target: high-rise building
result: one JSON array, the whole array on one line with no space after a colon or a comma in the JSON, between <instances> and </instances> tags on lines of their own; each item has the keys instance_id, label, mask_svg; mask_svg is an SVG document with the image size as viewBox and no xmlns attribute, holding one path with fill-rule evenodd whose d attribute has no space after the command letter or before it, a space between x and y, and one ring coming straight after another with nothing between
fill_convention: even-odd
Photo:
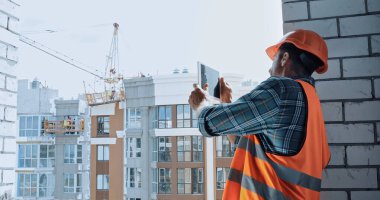
<instances>
[{"instance_id":1,"label":"high-rise building","mask_svg":"<svg viewBox=\"0 0 380 200\"><path fill-rule=\"evenodd\" d=\"M84 101L78 100L66 100L58 99L58 91L43 86L39 81L35 79L30 84L28 80L20 80L18 84L18 122L19 130L17 140L18 151L17 156L16 178L17 182L16 199L89 199L89 125L87 128L85 122L90 121L86 117L86 107Z\"/></svg>"},{"instance_id":2,"label":"high-rise building","mask_svg":"<svg viewBox=\"0 0 380 200\"><path fill-rule=\"evenodd\" d=\"M14 183L15 175L14 168L16 161L16 141L17 99L17 82L15 70L18 62L18 46L19 48L18 35L19 14L17 11L19 7L18 0L4 0L0 2L0 164L0 199L5 200L14 198Z\"/></svg>"},{"instance_id":3,"label":"high-rise building","mask_svg":"<svg viewBox=\"0 0 380 200\"><path fill-rule=\"evenodd\" d=\"M91 132L91 156L92 160L91 167L91 199L124 199L128 200L165 199L182 199L186 200L197 199L220 199L233 153L232 146L226 137L210 138L204 138L197 129L198 123L194 113L188 104L188 97L193 88L193 83L197 82L197 76L193 74L180 72L169 75L149 77L138 77L124 80L126 96L126 101L117 102L95 105L91 106L92 127ZM242 76L236 75L225 75L226 79L234 89L234 97L236 98L254 88L242 86Z\"/></svg>"}]
</instances>

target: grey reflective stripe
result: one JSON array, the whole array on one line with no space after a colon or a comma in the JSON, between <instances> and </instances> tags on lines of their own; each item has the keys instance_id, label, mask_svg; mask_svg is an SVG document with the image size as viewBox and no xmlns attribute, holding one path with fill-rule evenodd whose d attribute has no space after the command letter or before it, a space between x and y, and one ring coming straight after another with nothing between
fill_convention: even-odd
<instances>
[{"instance_id":1,"label":"grey reflective stripe","mask_svg":"<svg viewBox=\"0 0 380 200\"><path fill-rule=\"evenodd\" d=\"M242 137L239 142L238 148L242 149L249 152L251 155L267 162L270 163L274 170L275 170L278 177L285 181L319 192L321 187L321 179L317 178L301 172L285 166L279 164L273 161L267 157L265 153L261 147L261 145L257 145L249 139L245 137Z\"/></svg>"},{"instance_id":2,"label":"grey reflective stripe","mask_svg":"<svg viewBox=\"0 0 380 200\"><path fill-rule=\"evenodd\" d=\"M259 195L268 200L287 200L289 199L285 197L283 193L273 188L268 186L265 184L258 181L251 177L245 175L241 172L235 169L231 168L230 171L229 177L229 181L237 182L238 183L243 187Z\"/></svg>"}]
</instances>

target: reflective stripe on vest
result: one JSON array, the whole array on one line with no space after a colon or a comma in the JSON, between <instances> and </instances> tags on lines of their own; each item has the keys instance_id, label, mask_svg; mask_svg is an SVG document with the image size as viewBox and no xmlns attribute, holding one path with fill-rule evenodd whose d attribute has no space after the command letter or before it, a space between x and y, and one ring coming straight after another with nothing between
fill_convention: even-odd
<instances>
[{"instance_id":1,"label":"reflective stripe on vest","mask_svg":"<svg viewBox=\"0 0 380 200\"><path fill-rule=\"evenodd\" d=\"M320 195L319 193L321 185L322 170L326 167L330 156L320 103L317 95L313 86L305 82L297 80L301 85L306 95L308 108L308 112L305 142L300 152L293 156L283 156L266 153L261 145L258 136L251 134L242 137L236 150L231 166L229 177L227 181L223 196L223 200L251 199L268 199L272 200L295 199L312 199L310 200L319 199Z\"/></svg>"}]
</instances>

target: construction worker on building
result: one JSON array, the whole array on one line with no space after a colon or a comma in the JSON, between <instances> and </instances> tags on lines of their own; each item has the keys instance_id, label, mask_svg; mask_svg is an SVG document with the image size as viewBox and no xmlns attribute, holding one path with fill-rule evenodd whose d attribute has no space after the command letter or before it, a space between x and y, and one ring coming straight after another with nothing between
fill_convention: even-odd
<instances>
[{"instance_id":1,"label":"construction worker on building","mask_svg":"<svg viewBox=\"0 0 380 200\"><path fill-rule=\"evenodd\" d=\"M326 72L328 68L328 51L325 41L317 33L307 30L296 30L285 35L279 43L266 49L266 53L273 61L272 67L269 69L270 77L259 85L249 93L231 103L232 97L231 87L220 77L221 97L222 104L212 106L208 101L208 94L197 86L189 97L189 104L198 114L200 132L206 137L227 135L232 143L236 135L241 136L230 167L230 172L223 195L223 200L250 199L280 200L284 199L299 200L304 199L309 200L320 199L320 193L322 172L329 162L330 156L320 102L314 87L314 81L311 76L314 71L321 74Z\"/></svg>"}]
</instances>

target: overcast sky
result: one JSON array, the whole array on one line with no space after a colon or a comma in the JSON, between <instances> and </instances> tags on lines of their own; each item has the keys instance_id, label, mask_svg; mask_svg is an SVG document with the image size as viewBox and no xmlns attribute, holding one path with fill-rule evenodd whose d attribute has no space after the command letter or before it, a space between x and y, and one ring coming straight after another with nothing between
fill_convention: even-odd
<instances>
[{"instance_id":1,"label":"overcast sky","mask_svg":"<svg viewBox=\"0 0 380 200\"><path fill-rule=\"evenodd\" d=\"M268 77L268 72L271 62L264 52L266 47L278 41L282 35L282 22L281 3L277 0L254 1L250 0L240 0L236 1L226 0L111 0L104 1L97 0L33 0L23 1L20 10L20 22L19 29L22 34L66 55L74 58L95 70L104 71L105 59L109 49L113 31L112 22L120 23L119 42L120 69L126 77L136 76L139 71L148 74L170 74L174 68L187 68L192 72L196 72L196 65L197 61L213 67L224 73L237 73L244 74L245 78L261 81ZM59 89L59 95L68 98L75 97L80 93L84 92L83 81L94 82L95 78L91 75L74 68L31 47L21 43L19 51L19 64L17 68L18 79L32 79L36 77L51 88ZM50 33L43 30L51 30L56 32Z\"/></svg>"}]
</instances>

